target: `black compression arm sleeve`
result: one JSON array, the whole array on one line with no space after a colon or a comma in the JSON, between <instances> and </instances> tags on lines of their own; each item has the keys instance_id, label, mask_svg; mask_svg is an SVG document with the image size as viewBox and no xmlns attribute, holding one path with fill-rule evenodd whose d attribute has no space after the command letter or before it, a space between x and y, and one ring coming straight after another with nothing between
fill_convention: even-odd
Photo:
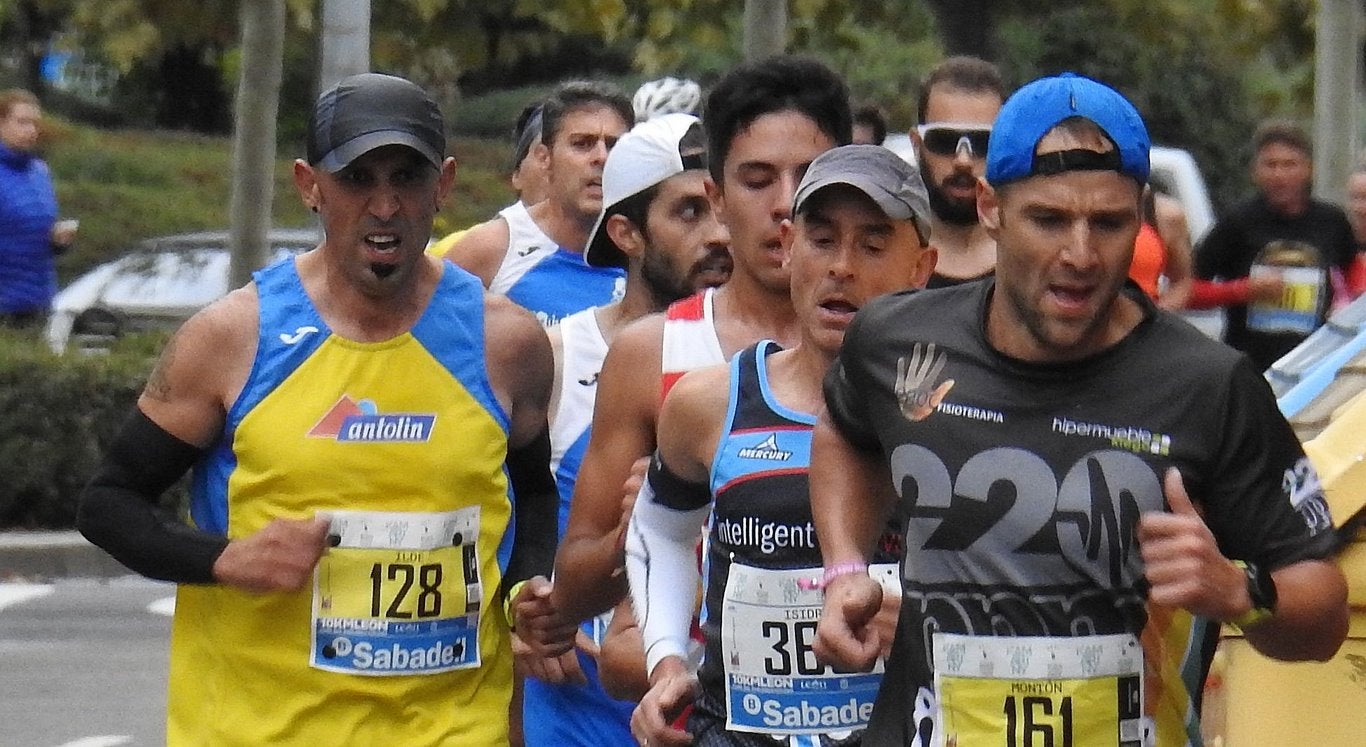
<instances>
[{"instance_id":1,"label":"black compression arm sleeve","mask_svg":"<svg viewBox=\"0 0 1366 747\"><path fill-rule=\"evenodd\" d=\"M530 444L510 451L506 462L515 502L514 544L503 584L504 594L515 583L537 575L551 576L558 535L558 489L549 467L550 443L548 428Z\"/></svg>"},{"instance_id":2,"label":"black compression arm sleeve","mask_svg":"<svg viewBox=\"0 0 1366 747\"><path fill-rule=\"evenodd\" d=\"M135 408L110 445L100 468L80 497L77 522L81 534L129 568L149 578L185 583L213 583L212 566L229 541L224 537L200 531L168 515L156 505L157 498L180 478L201 456L202 450L169 434Z\"/></svg>"}]
</instances>

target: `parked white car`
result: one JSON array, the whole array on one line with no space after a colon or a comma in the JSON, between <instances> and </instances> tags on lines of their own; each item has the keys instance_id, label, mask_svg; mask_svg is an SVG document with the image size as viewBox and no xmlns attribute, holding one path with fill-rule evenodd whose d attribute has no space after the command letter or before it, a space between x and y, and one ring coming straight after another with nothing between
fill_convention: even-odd
<instances>
[{"instance_id":1,"label":"parked white car","mask_svg":"<svg viewBox=\"0 0 1366 747\"><path fill-rule=\"evenodd\" d=\"M1150 151L1151 170L1150 181L1154 189L1164 192L1181 203L1185 211L1191 234L1192 243L1198 243L1212 227L1215 221L1215 214L1206 184L1197 164L1189 152L1174 147L1153 146Z\"/></svg>"},{"instance_id":2,"label":"parked white car","mask_svg":"<svg viewBox=\"0 0 1366 747\"><path fill-rule=\"evenodd\" d=\"M159 237L145 240L117 259L101 264L73 281L55 296L45 336L52 349L60 354L68 349L97 352L128 332L174 328L202 308L229 291L228 231L208 231ZM311 249L319 242L317 229L276 229L268 233L271 249L270 261Z\"/></svg>"},{"instance_id":3,"label":"parked white car","mask_svg":"<svg viewBox=\"0 0 1366 747\"><path fill-rule=\"evenodd\" d=\"M904 160L913 165L918 165L914 143L907 132L892 132L883 140L882 145L891 150Z\"/></svg>"}]
</instances>

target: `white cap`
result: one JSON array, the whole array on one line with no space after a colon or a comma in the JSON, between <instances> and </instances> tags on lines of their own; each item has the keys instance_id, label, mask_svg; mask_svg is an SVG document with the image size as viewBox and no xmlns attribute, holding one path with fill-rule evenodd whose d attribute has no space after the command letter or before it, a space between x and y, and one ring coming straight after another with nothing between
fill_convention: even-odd
<instances>
[{"instance_id":1,"label":"white cap","mask_svg":"<svg viewBox=\"0 0 1366 747\"><path fill-rule=\"evenodd\" d=\"M628 258L608 237L604 224L621 202L686 170L705 168L705 159L700 156L683 157L680 143L690 131L701 127L700 120L691 114L673 113L658 116L636 125L619 139L609 153L602 174L603 208L590 233L585 256L589 265L608 267L626 267Z\"/></svg>"}]
</instances>

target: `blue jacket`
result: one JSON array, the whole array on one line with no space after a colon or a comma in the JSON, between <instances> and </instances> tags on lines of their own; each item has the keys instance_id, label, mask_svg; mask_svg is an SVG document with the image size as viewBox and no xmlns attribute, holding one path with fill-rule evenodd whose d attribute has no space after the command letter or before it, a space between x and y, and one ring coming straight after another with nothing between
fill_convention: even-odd
<instances>
[{"instance_id":1,"label":"blue jacket","mask_svg":"<svg viewBox=\"0 0 1366 747\"><path fill-rule=\"evenodd\" d=\"M57 204L47 165L40 159L30 154L14 151L0 144L0 313L13 313L47 308L56 292L57 284L54 259L50 244L51 231L57 216Z\"/></svg>"}]
</instances>

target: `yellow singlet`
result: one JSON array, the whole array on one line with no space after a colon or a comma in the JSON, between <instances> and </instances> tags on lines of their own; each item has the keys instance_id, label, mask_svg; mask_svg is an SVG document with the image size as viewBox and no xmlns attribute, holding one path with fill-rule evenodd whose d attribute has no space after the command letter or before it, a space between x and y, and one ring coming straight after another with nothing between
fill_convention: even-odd
<instances>
[{"instance_id":1,"label":"yellow singlet","mask_svg":"<svg viewBox=\"0 0 1366 747\"><path fill-rule=\"evenodd\" d=\"M508 629L495 595L511 550L512 506L505 471L507 417L494 398L485 373L482 286L469 274L448 265L428 309L411 331L381 343L361 344L332 334L303 291L292 259L257 273L261 311L258 355L246 386L229 414L222 439L196 470L191 516L198 527L239 539L280 518L332 517L331 545L320 562L311 588L295 593L253 594L221 586L182 586L178 593L172 640L167 738L171 745L494 745L507 743L512 673Z\"/></svg>"}]
</instances>

